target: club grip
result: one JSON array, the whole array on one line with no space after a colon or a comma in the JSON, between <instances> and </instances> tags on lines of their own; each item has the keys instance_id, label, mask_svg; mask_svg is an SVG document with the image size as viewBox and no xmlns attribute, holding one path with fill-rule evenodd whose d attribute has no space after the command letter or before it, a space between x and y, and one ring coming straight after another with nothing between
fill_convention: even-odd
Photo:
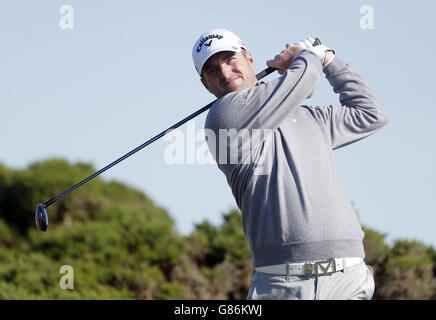
<instances>
[{"instance_id":1,"label":"club grip","mask_svg":"<svg viewBox=\"0 0 436 320\"><path fill-rule=\"evenodd\" d=\"M259 80L263 78L268 75L277 70L278 69L271 67L269 67L260 72L256 75L257 80Z\"/></svg>"},{"instance_id":2,"label":"club grip","mask_svg":"<svg viewBox=\"0 0 436 320\"><path fill-rule=\"evenodd\" d=\"M268 75L277 70L277 69L272 67L268 67L260 72L256 75L257 80L259 80L263 78ZM315 38L315 40L313 44L313 46L316 46L321 44L321 40L320 42L319 38Z\"/></svg>"}]
</instances>

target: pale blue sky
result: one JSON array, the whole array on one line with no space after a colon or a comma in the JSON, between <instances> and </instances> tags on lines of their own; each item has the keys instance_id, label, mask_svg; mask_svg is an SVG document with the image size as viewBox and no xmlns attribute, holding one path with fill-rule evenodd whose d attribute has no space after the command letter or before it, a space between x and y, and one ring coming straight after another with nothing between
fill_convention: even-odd
<instances>
[{"instance_id":1,"label":"pale blue sky","mask_svg":"<svg viewBox=\"0 0 436 320\"><path fill-rule=\"evenodd\" d=\"M266 61L282 50L287 42L295 42L308 36L317 36L346 62L352 64L368 81L390 114L390 122L379 133L335 152L338 166L350 199L359 213L359 220L365 225L387 234L389 241L400 238L415 239L436 246L436 211L434 206L436 173L434 79L435 71L434 14L436 10L435 2L422 0L405 3L394 1L222 1L86 1L82 0L48 1L0 1L0 120L0 162L14 168L23 168L32 162L52 157L89 162L99 169L208 103L214 99L202 86L192 64L191 51L194 42L202 32L215 27L228 28L241 37L254 57L257 71L263 70ZM105 180L116 179L142 190L158 204L170 212L182 234L190 233L194 223L207 219L214 223L221 222L221 214L236 205L224 176L214 165L167 165L162 154L169 143L160 140L101 175ZM315 105L338 104L338 96L334 94L326 80L322 80L314 96L304 103ZM60 7L70 4L74 10L74 30L63 30L59 27ZM371 5L374 10L374 30L360 29L361 5ZM195 119L195 126L202 129L206 114Z\"/></svg>"}]
</instances>

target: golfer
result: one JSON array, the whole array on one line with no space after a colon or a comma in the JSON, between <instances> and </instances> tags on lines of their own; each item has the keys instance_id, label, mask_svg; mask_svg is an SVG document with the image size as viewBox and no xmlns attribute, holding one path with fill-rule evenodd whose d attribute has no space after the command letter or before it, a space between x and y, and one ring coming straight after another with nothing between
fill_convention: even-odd
<instances>
[{"instance_id":1,"label":"golfer","mask_svg":"<svg viewBox=\"0 0 436 320\"><path fill-rule=\"evenodd\" d=\"M210 151L227 180L242 214L243 229L251 249L255 273L251 281L247 299L372 299L375 287L370 267L364 263L363 231L347 195L335 164L333 150L365 138L387 124L388 116L375 95L361 75L335 55L334 51L323 45L314 46L312 37L294 44L287 44L283 51L267 62L268 66L276 68L281 76L267 83L258 83L254 71L254 59L244 44L236 35L226 29L213 29L201 35L194 45L192 53L195 67L205 88L218 98L207 115L205 126L206 137ZM341 106L316 106L302 105L303 101L312 95L323 73L339 97Z\"/></svg>"}]
</instances>

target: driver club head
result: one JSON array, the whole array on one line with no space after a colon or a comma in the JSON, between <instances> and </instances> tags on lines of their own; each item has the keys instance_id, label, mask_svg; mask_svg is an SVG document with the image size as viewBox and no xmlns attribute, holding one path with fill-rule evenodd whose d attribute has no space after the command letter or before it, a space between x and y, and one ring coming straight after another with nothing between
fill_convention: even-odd
<instances>
[{"instance_id":1,"label":"driver club head","mask_svg":"<svg viewBox=\"0 0 436 320\"><path fill-rule=\"evenodd\" d=\"M38 229L42 231L46 231L48 227L48 217L47 213L43 204L39 204L36 209L35 217L35 221Z\"/></svg>"}]
</instances>

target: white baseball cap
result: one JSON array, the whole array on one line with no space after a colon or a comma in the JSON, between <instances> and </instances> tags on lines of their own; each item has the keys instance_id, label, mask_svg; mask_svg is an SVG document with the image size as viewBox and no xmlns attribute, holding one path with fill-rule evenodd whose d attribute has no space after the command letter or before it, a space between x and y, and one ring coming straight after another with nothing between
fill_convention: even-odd
<instances>
[{"instance_id":1,"label":"white baseball cap","mask_svg":"<svg viewBox=\"0 0 436 320\"><path fill-rule=\"evenodd\" d=\"M216 53L224 51L240 52L242 48L247 50L243 42L233 33L225 29L220 28L216 28L203 33L195 43L192 51L192 55L195 67L199 75L201 76L202 69L207 59Z\"/></svg>"}]
</instances>

